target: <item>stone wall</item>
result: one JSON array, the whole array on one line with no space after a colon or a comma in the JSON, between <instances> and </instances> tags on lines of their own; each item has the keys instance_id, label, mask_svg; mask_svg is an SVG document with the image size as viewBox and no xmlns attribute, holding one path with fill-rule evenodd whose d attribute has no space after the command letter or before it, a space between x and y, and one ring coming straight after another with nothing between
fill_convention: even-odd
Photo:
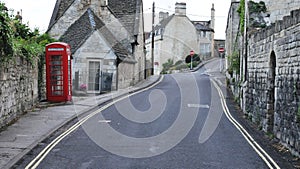
<instances>
[{"instance_id":1,"label":"stone wall","mask_svg":"<svg viewBox=\"0 0 300 169\"><path fill-rule=\"evenodd\" d=\"M237 49L234 48L238 47L235 45L239 42L237 42L237 37L239 29L239 22L240 18L238 13L236 12L239 6L239 2L233 2L232 0L231 5L228 14L227 24L226 31L226 35L225 50L226 54L225 52L226 57L231 56L233 51ZM229 68L229 64L227 59L226 58L225 68L226 70Z\"/></svg>"},{"instance_id":2,"label":"stone wall","mask_svg":"<svg viewBox=\"0 0 300 169\"><path fill-rule=\"evenodd\" d=\"M32 64L21 58L17 58L14 60L12 60L7 63L1 63L0 66L0 128L4 127L12 122L25 112L30 109L38 100L38 67L36 63L34 67Z\"/></svg>"},{"instance_id":3,"label":"stone wall","mask_svg":"<svg viewBox=\"0 0 300 169\"><path fill-rule=\"evenodd\" d=\"M274 135L296 155L299 155L300 149L300 65L300 10L295 10L290 13L290 16L285 16L282 20L278 21L266 28L250 34L248 44L248 72L247 89L244 95L246 105L245 111L249 118L256 122L264 131L274 133Z\"/></svg>"},{"instance_id":4,"label":"stone wall","mask_svg":"<svg viewBox=\"0 0 300 169\"><path fill-rule=\"evenodd\" d=\"M289 15L290 11L292 10L296 10L300 8L300 0L265 0L266 5L267 9L270 14L270 20L271 22L275 22L277 20L282 20L284 16Z\"/></svg>"}]
</instances>

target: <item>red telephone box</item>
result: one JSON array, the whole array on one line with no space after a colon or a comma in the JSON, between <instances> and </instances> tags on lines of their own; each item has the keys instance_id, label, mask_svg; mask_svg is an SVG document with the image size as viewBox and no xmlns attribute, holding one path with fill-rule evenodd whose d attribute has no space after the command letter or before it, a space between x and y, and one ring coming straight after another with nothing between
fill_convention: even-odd
<instances>
[{"instance_id":1,"label":"red telephone box","mask_svg":"<svg viewBox=\"0 0 300 169\"><path fill-rule=\"evenodd\" d=\"M46 82L47 96L47 100L51 102L58 102L71 101L72 99L72 85L71 81L72 77L71 72L71 58L72 60L70 47L71 46L66 43L60 42L55 42L47 45L46 46Z\"/></svg>"}]
</instances>

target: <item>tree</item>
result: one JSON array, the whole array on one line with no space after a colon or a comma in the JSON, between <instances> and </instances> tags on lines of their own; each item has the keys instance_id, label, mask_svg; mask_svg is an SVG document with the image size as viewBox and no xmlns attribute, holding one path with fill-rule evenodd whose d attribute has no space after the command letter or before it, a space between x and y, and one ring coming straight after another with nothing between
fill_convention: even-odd
<instances>
[{"instance_id":1,"label":"tree","mask_svg":"<svg viewBox=\"0 0 300 169\"><path fill-rule=\"evenodd\" d=\"M13 16L9 16L7 8L4 3L0 3L0 59L1 61L9 59L15 56L26 58L28 61L33 62L34 58L39 57L44 57L44 49L46 44L56 41L55 39L51 38L48 34L44 34L40 35L40 33L38 29L31 30L28 25L21 23L20 19L17 19Z\"/></svg>"},{"instance_id":2,"label":"tree","mask_svg":"<svg viewBox=\"0 0 300 169\"><path fill-rule=\"evenodd\" d=\"M13 55L13 51L12 34L13 34L12 30L10 26L10 19L7 10L7 6L6 8L5 4L0 2L0 60L3 60L7 55L7 57L11 57Z\"/></svg>"}]
</instances>

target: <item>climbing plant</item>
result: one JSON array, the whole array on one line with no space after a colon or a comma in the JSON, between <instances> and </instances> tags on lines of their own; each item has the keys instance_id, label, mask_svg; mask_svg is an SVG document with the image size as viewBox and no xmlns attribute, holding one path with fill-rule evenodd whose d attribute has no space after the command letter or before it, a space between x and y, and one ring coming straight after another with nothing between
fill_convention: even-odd
<instances>
[{"instance_id":1,"label":"climbing plant","mask_svg":"<svg viewBox=\"0 0 300 169\"><path fill-rule=\"evenodd\" d=\"M245 0L240 0L240 2L239 7L237 11L239 13L240 19L240 23L239 21L240 27L240 32L243 33L245 28L245 23L244 25L245 21Z\"/></svg>"},{"instance_id":2,"label":"climbing plant","mask_svg":"<svg viewBox=\"0 0 300 169\"><path fill-rule=\"evenodd\" d=\"M239 53L237 51L233 51L233 53L232 54L228 56L229 63L230 63L228 71L230 75L231 74L232 76L233 72L236 72L238 75L240 72L240 62Z\"/></svg>"}]
</instances>

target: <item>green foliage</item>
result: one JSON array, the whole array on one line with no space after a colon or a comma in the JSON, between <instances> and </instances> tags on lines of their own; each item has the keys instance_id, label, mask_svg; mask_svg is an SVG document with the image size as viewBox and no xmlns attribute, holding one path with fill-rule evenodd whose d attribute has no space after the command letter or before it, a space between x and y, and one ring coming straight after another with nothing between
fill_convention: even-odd
<instances>
[{"instance_id":1,"label":"green foliage","mask_svg":"<svg viewBox=\"0 0 300 169\"><path fill-rule=\"evenodd\" d=\"M34 59L40 57L44 57L44 49L46 44L56 41L52 38L47 34L40 35L39 29L30 30L29 26L24 24L20 22L20 20L14 18L14 16L9 16L8 13L7 8L4 3L0 3L0 61L6 61L14 57L21 57L26 58L29 62L33 63Z\"/></svg>"},{"instance_id":2,"label":"green foliage","mask_svg":"<svg viewBox=\"0 0 300 169\"><path fill-rule=\"evenodd\" d=\"M264 2L262 1L261 1L258 3L251 1L249 1L249 16L250 14L249 23L249 27L254 28L265 28L267 25L266 21L263 18L261 14L261 13L265 13L267 10L267 9Z\"/></svg>"},{"instance_id":3,"label":"green foliage","mask_svg":"<svg viewBox=\"0 0 300 169\"><path fill-rule=\"evenodd\" d=\"M229 65L228 71L231 76L234 71L238 74L240 73L240 60L239 53L236 51L235 51L232 53L233 54L228 56L229 64Z\"/></svg>"},{"instance_id":4,"label":"green foliage","mask_svg":"<svg viewBox=\"0 0 300 169\"><path fill-rule=\"evenodd\" d=\"M13 19L12 21L14 36L16 38L29 39L33 37L33 36L37 36L34 34L37 32L32 32L28 26L22 23L18 20L17 19Z\"/></svg>"},{"instance_id":5,"label":"green foliage","mask_svg":"<svg viewBox=\"0 0 300 169\"><path fill-rule=\"evenodd\" d=\"M264 14L267 10L265 3L265 2L262 1L258 2L259 3L250 0L248 3L248 7L249 15L250 15L254 13L261 13L262 11ZM243 33L245 28L245 0L240 0L239 8L238 8L237 12L239 13L240 19L240 32ZM252 25L252 27L261 27L263 28L267 26L265 24L261 24L259 25ZM252 19L253 21L253 18L249 18L250 20Z\"/></svg>"},{"instance_id":6,"label":"green foliage","mask_svg":"<svg viewBox=\"0 0 300 169\"><path fill-rule=\"evenodd\" d=\"M10 26L10 19L7 12L7 8L4 3L2 3L0 2L0 40L0 60L4 60L4 57L11 57L13 54L12 34L13 34L12 30Z\"/></svg>"},{"instance_id":7,"label":"green foliage","mask_svg":"<svg viewBox=\"0 0 300 169\"><path fill-rule=\"evenodd\" d=\"M44 33L46 34L43 34L39 36L35 36L35 41L42 46L47 46L45 45L56 41L57 41L57 40L51 37L49 36L51 35Z\"/></svg>"},{"instance_id":8,"label":"green foliage","mask_svg":"<svg viewBox=\"0 0 300 169\"><path fill-rule=\"evenodd\" d=\"M238 8L237 12L239 13L240 19L240 24L239 22L240 26L240 30L242 34L243 33L245 28L245 0L240 0L239 8Z\"/></svg>"},{"instance_id":9,"label":"green foliage","mask_svg":"<svg viewBox=\"0 0 300 169\"><path fill-rule=\"evenodd\" d=\"M161 73L164 74L166 74L170 72L168 71L176 70L180 70L190 68L190 64L192 63L187 63L186 65L185 61L181 60L177 61L174 65L174 61L172 59L168 59L168 61L162 65L163 67L163 69ZM200 56L198 54L194 54L193 61L193 67L194 67L198 66L201 62Z\"/></svg>"},{"instance_id":10,"label":"green foliage","mask_svg":"<svg viewBox=\"0 0 300 169\"><path fill-rule=\"evenodd\" d=\"M251 1L249 1L249 12L251 13L255 13L266 12L267 10L265 3L266 2L261 1L258 3Z\"/></svg>"},{"instance_id":11,"label":"green foliage","mask_svg":"<svg viewBox=\"0 0 300 169\"><path fill-rule=\"evenodd\" d=\"M200 62L198 61L193 61L193 68L197 67ZM188 63L187 66L187 68L190 68L191 67L191 63Z\"/></svg>"},{"instance_id":12,"label":"green foliage","mask_svg":"<svg viewBox=\"0 0 300 169\"><path fill-rule=\"evenodd\" d=\"M168 73L168 69L169 71L170 69L173 65L174 61L172 59L168 59L168 61L167 62L163 64L163 69L161 73L163 74L167 74Z\"/></svg>"}]
</instances>

